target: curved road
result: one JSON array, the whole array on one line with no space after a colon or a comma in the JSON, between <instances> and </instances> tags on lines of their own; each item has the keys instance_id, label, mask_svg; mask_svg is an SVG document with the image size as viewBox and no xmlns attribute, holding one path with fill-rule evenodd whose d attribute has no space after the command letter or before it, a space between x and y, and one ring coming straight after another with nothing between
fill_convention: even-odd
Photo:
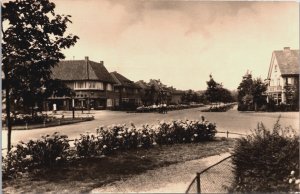
<instances>
[{"instance_id":1,"label":"curved road","mask_svg":"<svg viewBox=\"0 0 300 194\"><path fill-rule=\"evenodd\" d=\"M299 112L272 113L238 112L235 108L226 112L201 112L201 108L194 108L185 110L171 111L167 114L151 113L130 113L115 111L104 110L100 111L92 111L91 114L95 116L95 120L91 121L67 125L45 128L26 130L12 130L12 144L17 144L20 140L27 141L31 139L40 138L40 135L51 134L57 131L61 133L69 136L69 139L76 139L81 133L90 132L95 132L95 128L100 125L123 124L129 124L132 122L137 126L147 123L150 124L156 124L160 120L169 121L173 119L201 119L200 116L204 115L206 119L217 124L217 129L221 131L227 130L231 132L245 133L249 133L251 128L252 129L256 128L258 122L263 122L267 128L272 128L280 114L281 116L280 123L284 126L292 126L295 130L299 130ZM6 148L7 144L7 131L2 129L2 148Z\"/></svg>"}]
</instances>

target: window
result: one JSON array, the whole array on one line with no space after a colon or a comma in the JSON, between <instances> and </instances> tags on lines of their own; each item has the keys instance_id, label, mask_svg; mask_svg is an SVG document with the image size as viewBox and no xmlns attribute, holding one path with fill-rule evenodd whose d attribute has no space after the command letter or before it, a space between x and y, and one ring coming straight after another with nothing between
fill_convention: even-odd
<instances>
[{"instance_id":1,"label":"window","mask_svg":"<svg viewBox=\"0 0 300 194\"><path fill-rule=\"evenodd\" d=\"M96 89L103 90L104 88L104 86L102 82L96 82L95 90Z\"/></svg>"},{"instance_id":2,"label":"window","mask_svg":"<svg viewBox=\"0 0 300 194\"><path fill-rule=\"evenodd\" d=\"M76 81L75 84L74 88L77 89L81 89L86 88L86 83L83 81Z\"/></svg>"},{"instance_id":3,"label":"window","mask_svg":"<svg viewBox=\"0 0 300 194\"><path fill-rule=\"evenodd\" d=\"M129 102L129 98L122 98L122 102Z\"/></svg>"},{"instance_id":4,"label":"window","mask_svg":"<svg viewBox=\"0 0 300 194\"><path fill-rule=\"evenodd\" d=\"M112 84L109 84L108 82L107 87L107 91L112 91L113 89L112 88Z\"/></svg>"},{"instance_id":5,"label":"window","mask_svg":"<svg viewBox=\"0 0 300 194\"><path fill-rule=\"evenodd\" d=\"M94 82L89 82L89 88L91 89L95 89L96 87L96 83Z\"/></svg>"},{"instance_id":6,"label":"window","mask_svg":"<svg viewBox=\"0 0 300 194\"><path fill-rule=\"evenodd\" d=\"M111 107L113 104L113 100L111 99L107 99L107 107Z\"/></svg>"},{"instance_id":7,"label":"window","mask_svg":"<svg viewBox=\"0 0 300 194\"><path fill-rule=\"evenodd\" d=\"M287 84L292 84L292 78L287 78Z\"/></svg>"}]
</instances>

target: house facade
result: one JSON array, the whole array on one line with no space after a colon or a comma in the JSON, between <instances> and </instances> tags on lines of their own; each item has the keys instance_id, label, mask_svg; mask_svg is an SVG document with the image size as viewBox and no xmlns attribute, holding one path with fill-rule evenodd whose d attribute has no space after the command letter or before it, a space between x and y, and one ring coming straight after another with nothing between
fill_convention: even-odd
<instances>
[{"instance_id":1,"label":"house facade","mask_svg":"<svg viewBox=\"0 0 300 194\"><path fill-rule=\"evenodd\" d=\"M102 60L99 63L92 61L91 62L87 56L84 60L68 60L62 61L52 69L52 75L54 79L58 79L62 80L65 84L75 92L75 95L72 100L71 97L52 97L48 99L49 103L48 104L51 111L53 104L55 104L57 110L71 110L74 102L75 109L111 109L115 104L114 100L116 97L114 90L115 81L105 67Z\"/></svg>"},{"instance_id":2,"label":"house facade","mask_svg":"<svg viewBox=\"0 0 300 194\"><path fill-rule=\"evenodd\" d=\"M111 76L114 80L116 84L114 86L114 91L116 94L114 101L115 102L114 104L116 109L134 109L142 104L141 97L141 88L136 84L132 81L115 71L110 73Z\"/></svg>"},{"instance_id":3,"label":"house facade","mask_svg":"<svg viewBox=\"0 0 300 194\"><path fill-rule=\"evenodd\" d=\"M272 98L277 105L282 103L286 104L290 104L292 99L292 92L299 92L299 50L292 50L288 47L284 47L284 49L282 50L273 51L269 68L267 80L268 87L267 90L267 99L268 103ZM289 88L293 89L297 91L289 91Z\"/></svg>"}]
</instances>

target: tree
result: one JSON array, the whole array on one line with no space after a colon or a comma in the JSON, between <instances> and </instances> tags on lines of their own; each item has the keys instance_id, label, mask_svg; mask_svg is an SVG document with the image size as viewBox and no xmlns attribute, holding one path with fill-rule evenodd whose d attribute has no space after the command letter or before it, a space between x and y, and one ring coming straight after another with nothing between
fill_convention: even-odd
<instances>
[{"instance_id":1,"label":"tree","mask_svg":"<svg viewBox=\"0 0 300 194\"><path fill-rule=\"evenodd\" d=\"M44 98L50 95L61 94L61 87L56 88L50 86L57 85L63 86L58 80L52 80L51 75L51 70L60 60L65 58L62 49L70 48L77 42L78 36L70 34L66 34L67 24L72 22L70 20L71 15L58 15L54 13L55 4L46 0L16 0L3 3L2 8L2 23L1 27L2 33L2 67L5 77L5 83L7 106L8 136L8 152L11 146L10 140L11 130L9 113L10 114L9 106L11 99L30 106L33 110L34 104Z\"/></svg>"},{"instance_id":2,"label":"tree","mask_svg":"<svg viewBox=\"0 0 300 194\"><path fill-rule=\"evenodd\" d=\"M243 77L242 81L238 87L238 102L239 110L253 110L257 111L257 108L262 105L266 103L266 98L264 94L267 89L266 83L265 85L260 78L254 79L252 78L252 74L247 72Z\"/></svg>"},{"instance_id":3,"label":"tree","mask_svg":"<svg viewBox=\"0 0 300 194\"><path fill-rule=\"evenodd\" d=\"M267 85L265 83L261 82L263 81L259 78L253 80L253 84L251 90L253 98L254 108L255 111L257 111L257 108L262 105L266 103L266 96L263 94L265 93L267 89Z\"/></svg>"},{"instance_id":4,"label":"tree","mask_svg":"<svg viewBox=\"0 0 300 194\"><path fill-rule=\"evenodd\" d=\"M207 91L206 89L205 94L206 96L208 101L212 103L220 101L219 100L219 94L220 90L218 90L222 87L221 84L217 83L213 78L211 74L209 75L210 79L211 80L207 81Z\"/></svg>"},{"instance_id":5,"label":"tree","mask_svg":"<svg viewBox=\"0 0 300 194\"><path fill-rule=\"evenodd\" d=\"M209 75L210 79L211 80L207 81L207 90L205 91L205 95L208 101L212 103L217 102L221 102L226 103L234 101L230 91L228 89L224 88L223 88L222 84L217 83L212 77L212 75Z\"/></svg>"}]
</instances>

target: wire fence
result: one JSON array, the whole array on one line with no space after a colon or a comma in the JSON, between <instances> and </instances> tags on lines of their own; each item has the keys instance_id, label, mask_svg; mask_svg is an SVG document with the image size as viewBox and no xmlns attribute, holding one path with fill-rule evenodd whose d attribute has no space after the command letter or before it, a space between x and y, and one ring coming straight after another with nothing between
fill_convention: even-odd
<instances>
[{"instance_id":1,"label":"wire fence","mask_svg":"<svg viewBox=\"0 0 300 194\"><path fill-rule=\"evenodd\" d=\"M196 174L195 178L192 181L188 187L186 191L186 194L191 193L227 193L231 186L233 182L234 178L232 170L233 170L232 166L231 159L232 156L229 156L209 167Z\"/></svg>"}]
</instances>

